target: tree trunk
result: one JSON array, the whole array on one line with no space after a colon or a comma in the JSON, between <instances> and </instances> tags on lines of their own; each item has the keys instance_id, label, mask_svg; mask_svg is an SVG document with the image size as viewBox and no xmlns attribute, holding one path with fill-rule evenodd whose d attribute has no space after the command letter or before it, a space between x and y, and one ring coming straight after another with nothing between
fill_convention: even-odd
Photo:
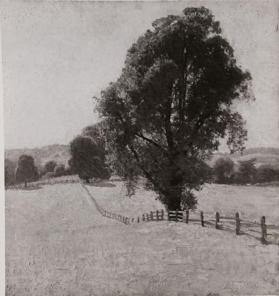
<instances>
[{"instance_id":1,"label":"tree trunk","mask_svg":"<svg viewBox=\"0 0 279 296\"><path fill-rule=\"evenodd\" d=\"M90 183L89 178L87 178L85 179L86 183L90 184L88 183Z\"/></svg>"},{"instance_id":2,"label":"tree trunk","mask_svg":"<svg viewBox=\"0 0 279 296\"><path fill-rule=\"evenodd\" d=\"M182 190L176 186L177 187L170 187L166 196L166 203L168 210L181 210L181 206Z\"/></svg>"},{"instance_id":3,"label":"tree trunk","mask_svg":"<svg viewBox=\"0 0 279 296\"><path fill-rule=\"evenodd\" d=\"M27 188L27 181L25 179L24 183L24 187Z\"/></svg>"}]
</instances>

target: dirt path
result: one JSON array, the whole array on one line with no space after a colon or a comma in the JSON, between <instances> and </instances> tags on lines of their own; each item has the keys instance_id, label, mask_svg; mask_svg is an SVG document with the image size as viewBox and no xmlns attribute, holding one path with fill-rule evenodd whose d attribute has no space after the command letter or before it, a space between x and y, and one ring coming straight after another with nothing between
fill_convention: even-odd
<instances>
[{"instance_id":1,"label":"dirt path","mask_svg":"<svg viewBox=\"0 0 279 296\"><path fill-rule=\"evenodd\" d=\"M253 240L199 227L194 225L177 224L165 222L159 223L151 223L129 226L101 216L93 204L88 202L88 197L79 184L45 186L35 191L7 191L6 198L6 270L7 295L25 296L36 295L78 296L89 295L135 295L205 295L209 293L232 294L279 294L279 259L278 246L262 246Z\"/></svg>"}]
</instances>

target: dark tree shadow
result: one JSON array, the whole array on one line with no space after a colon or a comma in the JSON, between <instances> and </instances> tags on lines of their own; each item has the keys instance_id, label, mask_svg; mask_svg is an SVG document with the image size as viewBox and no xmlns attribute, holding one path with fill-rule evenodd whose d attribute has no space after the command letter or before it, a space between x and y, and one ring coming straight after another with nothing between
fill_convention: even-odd
<instances>
[{"instance_id":1,"label":"dark tree shadow","mask_svg":"<svg viewBox=\"0 0 279 296\"><path fill-rule=\"evenodd\" d=\"M33 185L29 185L26 187L23 185L16 185L9 187L5 188L5 190L19 190L26 191L39 190L43 188L43 187L38 184L31 184Z\"/></svg>"},{"instance_id":2,"label":"dark tree shadow","mask_svg":"<svg viewBox=\"0 0 279 296\"><path fill-rule=\"evenodd\" d=\"M90 181L90 183L88 183L84 182L84 184L88 186L101 187L105 187L109 188L112 187L116 187L116 185L108 181Z\"/></svg>"},{"instance_id":3,"label":"dark tree shadow","mask_svg":"<svg viewBox=\"0 0 279 296\"><path fill-rule=\"evenodd\" d=\"M29 191L42 189L43 187L39 185L35 184L36 185L30 185L26 187L23 186L22 188L19 188L20 190Z\"/></svg>"}]
</instances>

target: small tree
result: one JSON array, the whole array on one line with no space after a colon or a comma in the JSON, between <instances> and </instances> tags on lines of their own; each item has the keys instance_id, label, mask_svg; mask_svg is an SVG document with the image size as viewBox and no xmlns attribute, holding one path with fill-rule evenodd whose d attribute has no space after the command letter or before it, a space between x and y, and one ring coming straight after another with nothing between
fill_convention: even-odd
<instances>
[{"instance_id":1,"label":"small tree","mask_svg":"<svg viewBox=\"0 0 279 296\"><path fill-rule=\"evenodd\" d=\"M13 185L15 182L15 175L16 163L15 163L9 159L5 159L5 186Z\"/></svg>"},{"instance_id":2,"label":"small tree","mask_svg":"<svg viewBox=\"0 0 279 296\"><path fill-rule=\"evenodd\" d=\"M256 159L254 158L252 159L239 161L239 167L235 175L235 179L236 183L241 184L252 184L254 183L256 179L256 175L257 171L255 165L255 163Z\"/></svg>"},{"instance_id":3,"label":"small tree","mask_svg":"<svg viewBox=\"0 0 279 296\"><path fill-rule=\"evenodd\" d=\"M54 170L57 165L58 164L54 161L48 161L44 166L44 173L50 172L54 172Z\"/></svg>"},{"instance_id":4,"label":"small tree","mask_svg":"<svg viewBox=\"0 0 279 296\"><path fill-rule=\"evenodd\" d=\"M215 181L218 183L222 184L226 184L231 183L234 170L234 162L229 158L218 158L214 165L213 169L214 173Z\"/></svg>"},{"instance_id":5,"label":"small tree","mask_svg":"<svg viewBox=\"0 0 279 296\"><path fill-rule=\"evenodd\" d=\"M34 163L34 160L32 156L26 155L22 155L19 157L18 164L16 170L16 181L19 182L24 182L25 186L26 188L27 186L27 182L34 181L38 179L38 171Z\"/></svg>"},{"instance_id":6,"label":"small tree","mask_svg":"<svg viewBox=\"0 0 279 296\"><path fill-rule=\"evenodd\" d=\"M95 178L99 178L106 179L110 177L109 171L105 164L105 154L104 150L95 143L90 137L82 136L77 136L70 144L71 158L69 162L71 169L79 175L79 177L89 183L89 179L94 177Z\"/></svg>"}]
</instances>

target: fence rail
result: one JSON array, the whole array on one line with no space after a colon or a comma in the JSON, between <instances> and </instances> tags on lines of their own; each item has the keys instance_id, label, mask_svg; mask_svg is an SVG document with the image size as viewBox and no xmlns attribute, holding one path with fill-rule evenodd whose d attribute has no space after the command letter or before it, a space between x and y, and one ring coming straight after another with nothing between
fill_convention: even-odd
<instances>
[{"instance_id":1,"label":"fence rail","mask_svg":"<svg viewBox=\"0 0 279 296\"><path fill-rule=\"evenodd\" d=\"M260 234L259 239L264 244L270 243L267 238L274 233L268 233L268 230L279 230L279 226L266 223L266 217L262 215L259 222L255 221L250 221L245 219L241 219L240 215L237 211L234 216L226 216L222 215L218 212L214 213L194 210L174 211L166 211L162 209L161 210L151 211L135 218L132 218L108 211L100 206L85 185L81 183L82 187L86 190L88 194L91 198L100 214L109 218L114 219L127 225L130 224L134 224L143 222L162 221L167 221L185 223L187 224L191 222L198 223L203 227L207 225L215 227L217 229L223 230L227 229L234 230L236 235L240 235L248 231ZM254 229L256 227L260 229L258 231ZM275 243L279 243L279 241ZM279 239L279 232L278 237Z\"/></svg>"}]
</instances>

